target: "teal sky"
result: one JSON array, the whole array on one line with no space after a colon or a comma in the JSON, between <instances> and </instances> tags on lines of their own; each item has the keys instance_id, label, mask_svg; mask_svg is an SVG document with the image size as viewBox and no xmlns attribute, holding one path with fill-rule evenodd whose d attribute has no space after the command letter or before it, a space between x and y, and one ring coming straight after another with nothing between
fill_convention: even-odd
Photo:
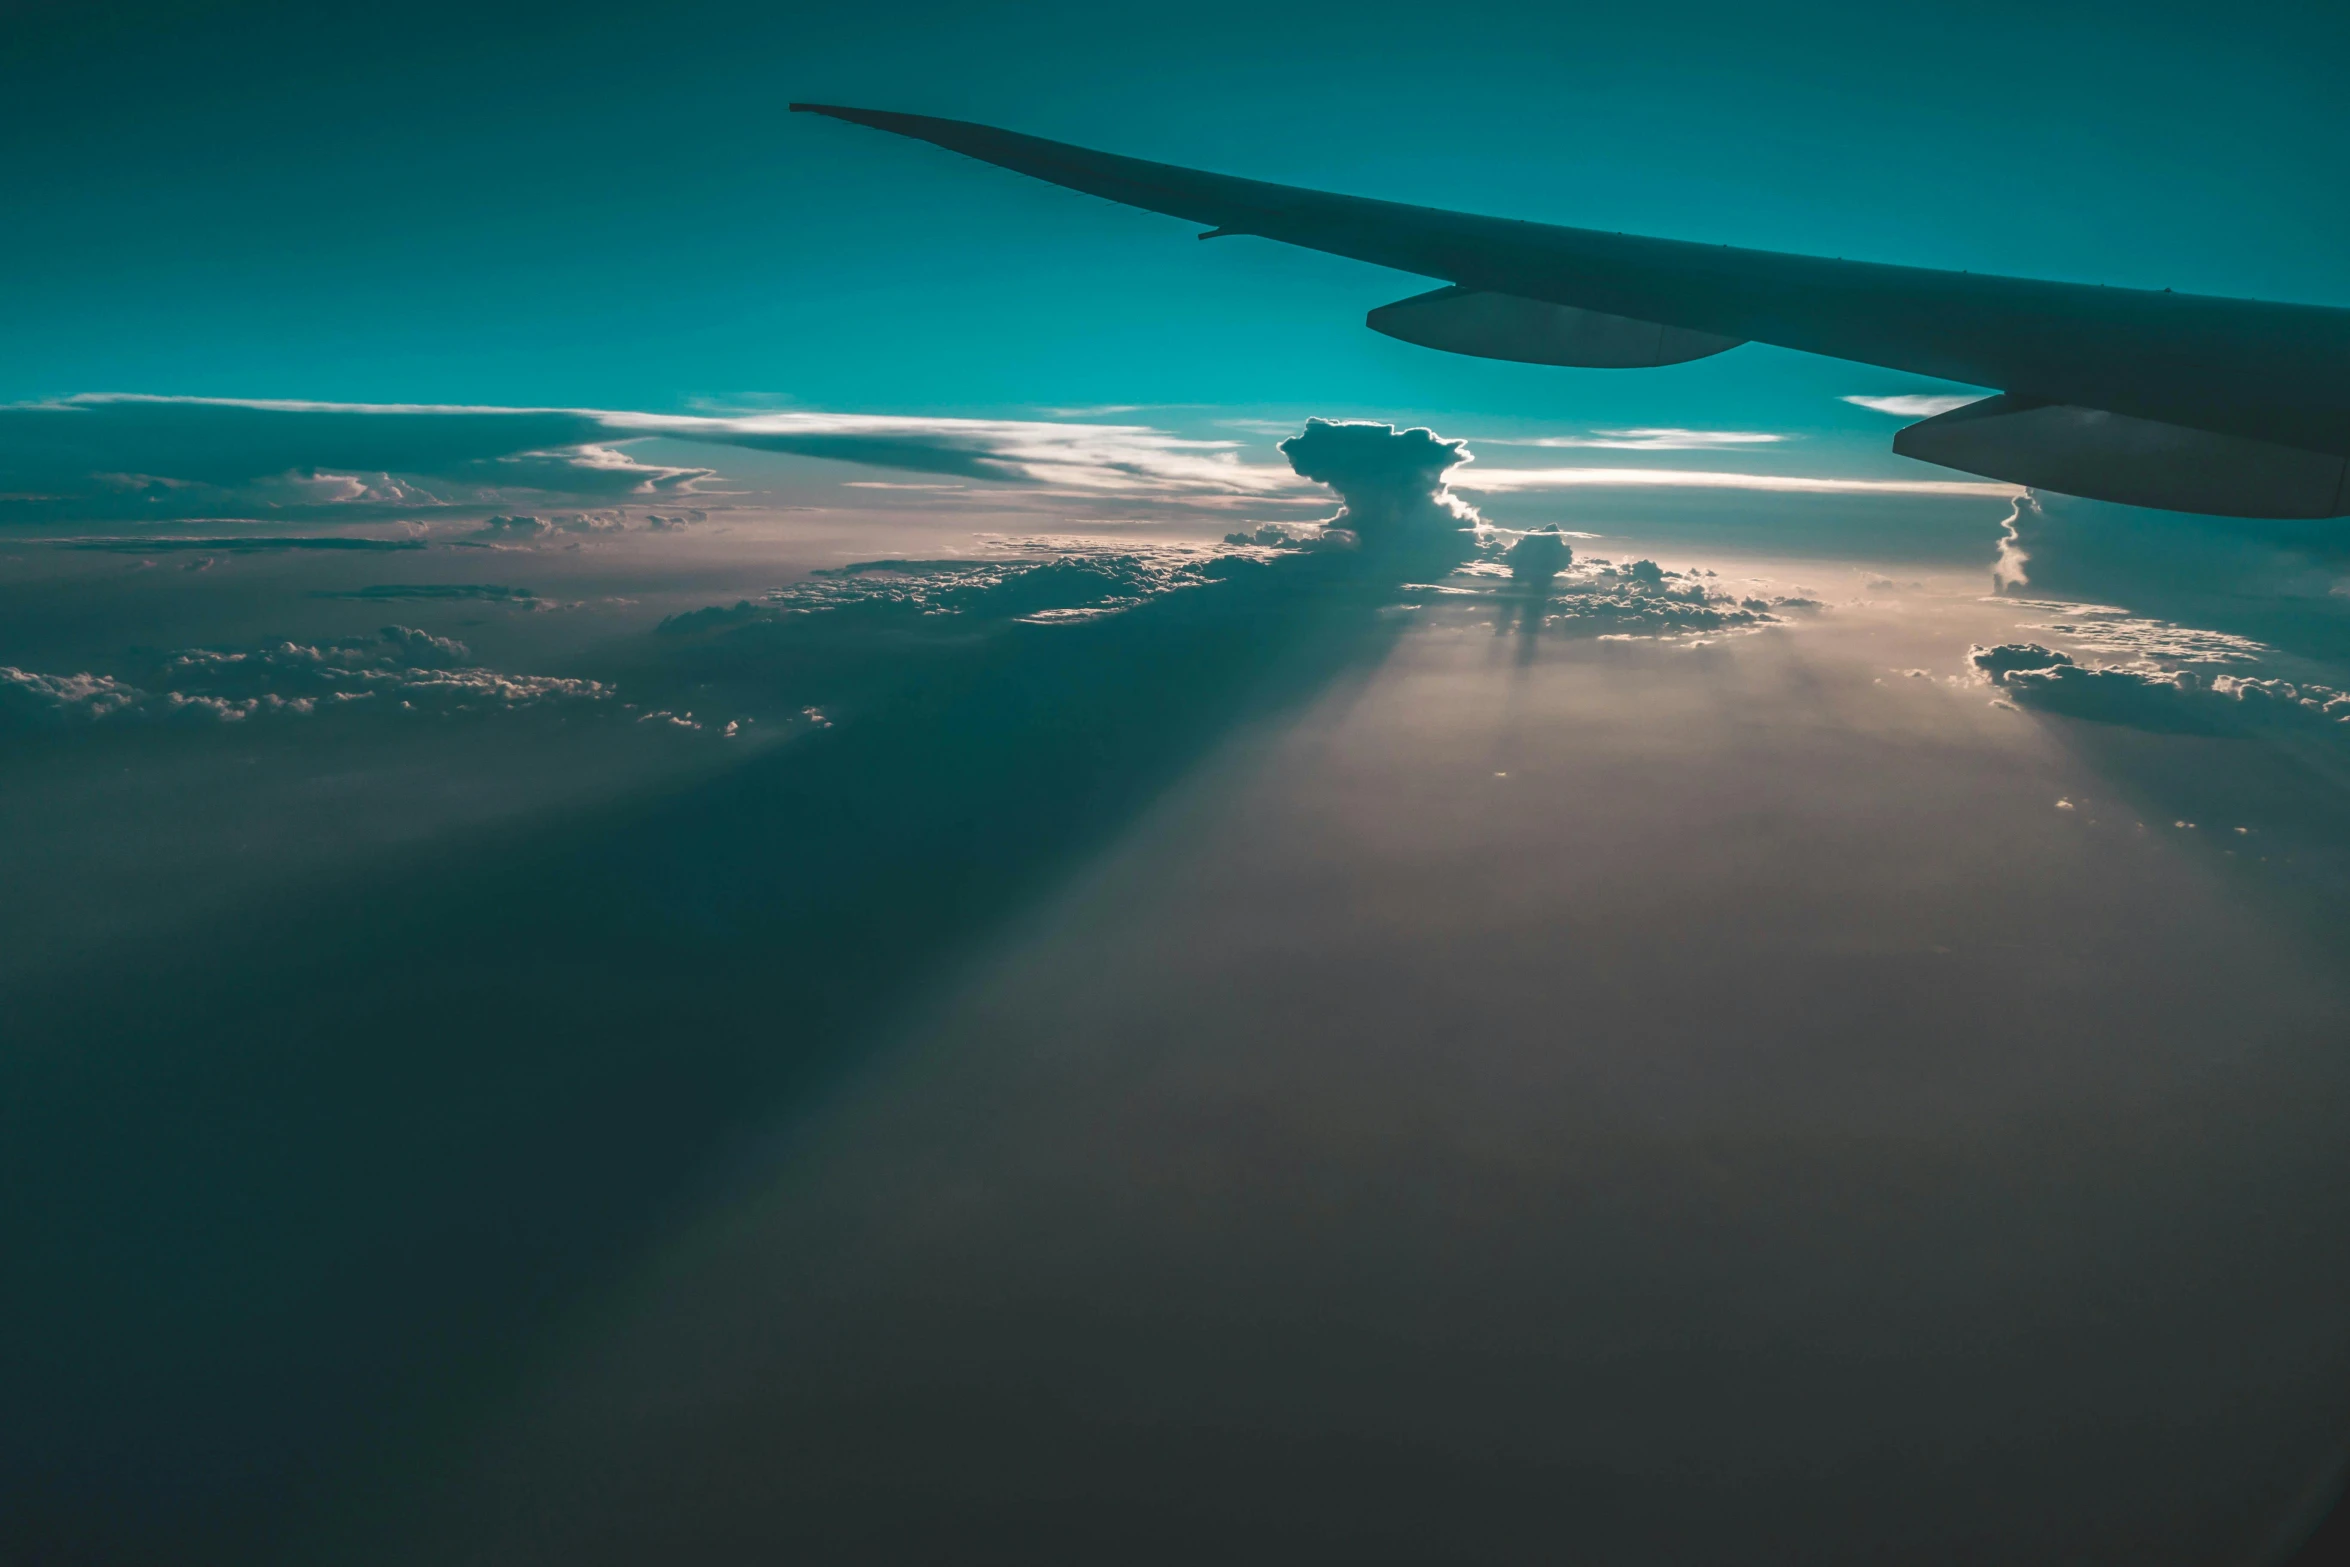
<instances>
[{"instance_id":1,"label":"teal sky","mask_svg":"<svg viewBox=\"0 0 2350 1567\"><path fill-rule=\"evenodd\" d=\"M1209 5L1118 15L1093 5L825 7L410 7L394 13L197 4L37 7L0 79L12 238L0 262L0 399L105 392L688 409L700 402L929 413L1132 403L1498 414L1538 421L1887 429L1835 395L1901 389L1874 373L1759 349L1643 377L1449 359L1365 332L1361 312L1421 285L1368 267L1247 240L1201 247L1179 226L784 108L798 97L968 117L1125 152L1312 186L1583 225L1893 261L2317 302L2350 303L2350 119L2339 112L2345 19L2329 7L2253 16L2216 39L2187 6L1751 7L1358 6L1343 12Z\"/></svg>"}]
</instances>

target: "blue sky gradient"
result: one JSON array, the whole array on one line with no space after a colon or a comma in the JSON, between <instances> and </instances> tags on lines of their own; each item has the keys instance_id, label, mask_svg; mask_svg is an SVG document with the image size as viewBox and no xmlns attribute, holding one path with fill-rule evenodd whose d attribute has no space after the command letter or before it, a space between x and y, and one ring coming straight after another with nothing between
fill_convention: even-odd
<instances>
[{"instance_id":1,"label":"blue sky gradient","mask_svg":"<svg viewBox=\"0 0 2350 1567\"><path fill-rule=\"evenodd\" d=\"M1355 264L1252 241L1196 246L1183 227L783 109L797 97L974 118L1124 152L1330 189L1597 227L1910 263L2329 303L2349 302L2350 202L2338 178L2350 141L2337 105L2346 22L2327 7L2264 15L2212 38L2193 7L1683 7L1664 12L1487 5L1283 13L1243 5L1113 14L1092 6L825 8L424 7L395 25L300 6L43 7L0 81L14 241L0 260L0 399L100 391L685 409L705 400L924 413L1131 402L1409 408L1559 421L1873 428L1831 399L1886 379L1762 349L1647 376L1565 371L1446 358L1366 333L1360 313L1419 284Z\"/></svg>"}]
</instances>

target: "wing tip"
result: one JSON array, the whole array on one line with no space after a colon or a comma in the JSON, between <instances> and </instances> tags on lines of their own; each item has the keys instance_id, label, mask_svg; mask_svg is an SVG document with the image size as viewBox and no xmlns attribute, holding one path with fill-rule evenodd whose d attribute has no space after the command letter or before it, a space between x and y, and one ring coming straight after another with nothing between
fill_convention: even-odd
<instances>
[{"instance_id":1,"label":"wing tip","mask_svg":"<svg viewBox=\"0 0 2350 1567\"><path fill-rule=\"evenodd\" d=\"M795 101L788 105L789 111L795 113L812 113L874 128L904 132L915 125L943 123L929 120L925 117L894 112L820 103Z\"/></svg>"}]
</instances>

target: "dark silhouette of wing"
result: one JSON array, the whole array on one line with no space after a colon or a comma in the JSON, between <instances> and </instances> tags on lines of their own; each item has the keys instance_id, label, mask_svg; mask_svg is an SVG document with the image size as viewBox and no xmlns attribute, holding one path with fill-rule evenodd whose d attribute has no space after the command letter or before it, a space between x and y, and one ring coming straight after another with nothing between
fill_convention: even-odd
<instances>
[{"instance_id":1,"label":"dark silhouette of wing","mask_svg":"<svg viewBox=\"0 0 2350 1567\"><path fill-rule=\"evenodd\" d=\"M949 119L797 103L800 109L911 137L1056 184L1206 226L1210 236L1253 235L1362 260L1452 285L1372 312L1371 325L1398 338L1449 351L1545 363L1634 367L1680 362L1755 341L1997 390L2006 396L1903 429L1896 448L1919 459L2050 490L2175 509L2270 517L2325 517L2350 513L2350 310L1948 272L1605 233L1326 193L1149 162Z\"/></svg>"}]
</instances>

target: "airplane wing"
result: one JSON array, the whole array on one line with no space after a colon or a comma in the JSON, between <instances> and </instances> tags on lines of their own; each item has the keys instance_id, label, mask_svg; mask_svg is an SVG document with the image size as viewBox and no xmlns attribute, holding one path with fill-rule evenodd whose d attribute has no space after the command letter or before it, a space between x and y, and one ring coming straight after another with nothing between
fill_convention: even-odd
<instances>
[{"instance_id":1,"label":"airplane wing","mask_svg":"<svg viewBox=\"0 0 2350 1567\"><path fill-rule=\"evenodd\" d=\"M1457 353L1549 364L1633 368L1684 362L1753 341L1994 389L2001 394L1900 430L1893 449L1928 462L2037 488L2152 507L2238 516L2316 518L2350 514L2350 310L1939 271L1606 233L1332 194L1129 158L961 121L797 102L790 107L907 136L1056 184L1209 227L1205 237L1252 234L1439 280L1446 286L1371 311L1369 326L1406 341Z\"/></svg>"}]
</instances>

